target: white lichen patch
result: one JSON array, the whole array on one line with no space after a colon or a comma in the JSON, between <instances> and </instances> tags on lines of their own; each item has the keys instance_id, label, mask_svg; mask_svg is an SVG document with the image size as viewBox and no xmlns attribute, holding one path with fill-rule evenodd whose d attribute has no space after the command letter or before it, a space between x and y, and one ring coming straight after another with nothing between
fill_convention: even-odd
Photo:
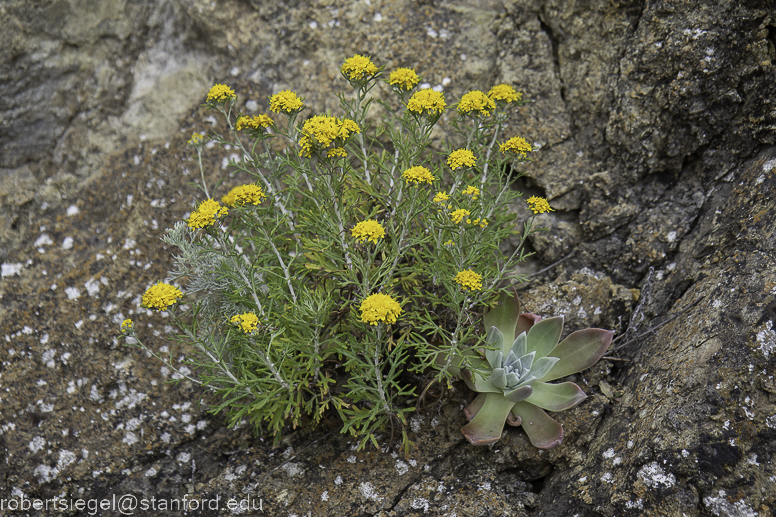
<instances>
[{"instance_id":1,"label":"white lichen patch","mask_svg":"<svg viewBox=\"0 0 776 517\"><path fill-rule=\"evenodd\" d=\"M633 509L643 509L643 502L641 498L638 499L638 500L634 502L630 501L630 500L625 503L626 508Z\"/></svg>"},{"instance_id":2,"label":"white lichen patch","mask_svg":"<svg viewBox=\"0 0 776 517\"><path fill-rule=\"evenodd\" d=\"M60 451L56 469L60 472L76 461L76 454L71 451L65 450Z\"/></svg>"},{"instance_id":3,"label":"white lichen patch","mask_svg":"<svg viewBox=\"0 0 776 517\"><path fill-rule=\"evenodd\" d=\"M717 498L711 495L703 498L703 502L709 511L718 516L723 517L731 516L740 517L756 517L759 515L753 509L742 500L737 501L733 503L729 501L724 490L719 490Z\"/></svg>"},{"instance_id":4,"label":"white lichen patch","mask_svg":"<svg viewBox=\"0 0 776 517\"><path fill-rule=\"evenodd\" d=\"M395 468L399 475L403 475L407 473L409 470L409 466L404 462L400 460L396 460Z\"/></svg>"},{"instance_id":5,"label":"white lichen patch","mask_svg":"<svg viewBox=\"0 0 776 517\"><path fill-rule=\"evenodd\" d=\"M615 456L615 452L614 448L609 448L603 453L603 457L606 459L610 459L614 457Z\"/></svg>"},{"instance_id":6,"label":"white lichen patch","mask_svg":"<svg viewBox=\"0 0 776 517\"><path fill-rule=\"evenodd\" d=\"M776 158L775 158L766 162L763 166L763 171L767 173L776 168Z\"/></svg>"},{"instance_id":7,"label":"white lichen patch","mask_svg":"<svg viewBox=\"0 0 776 517\"><path fill-rule=\"evenodd\" d=\"M292 462L284 464L281 468L281 470L285 471L288 476L292 478L304 472L304 467L299 463L295 463Z\"/></svg>"},{"instance_id":8,"label":"white lichen patch","mask_svg":"<svg viewBox=\"0 0 776 517\"><path fill-rule=\"evenodd\" d=\"M32 453L35 453L42 449L46 446L46 441L43 437L37 436L32 439L29 443L29 447Z\"/></svg>"},{"instance_id":9,"label":"white lichen patch","mask_svg":"<svg viewBox=\"0 0 776 517\"><path fill-rule=\"evenodd\" d=\"M23 267L23 263L3 263L0 267L0 277L4 278L10 276L19 275Z\"/></svg>"},{"instance_id":10,"label":"white lichen patch","mask_svg":"<svg viewBox=\"0 0 776 517\"><path fill-rule=\"evenodd\" d=\"M659 466L657 462L653 462L643 466L637 473L637 477L643 481L648 486L652 488L668 488L674 486L676 482L675 476L670 473L666 474L664 470Z\"/></svg>"},{"instance_id":11,"label":"white lichen patch","mask_svg":"<svg viewBox=\"0 0 776 517\"><path fill-rule=\"evenodd\" d=\"M122 441L124 443L131 446L139 441L139 439L135 433L133 432L127 432L124 437Z\"/></svg>"},{"instance_id":12,"label":"white lichen patch","mask_svg":"<svg viewBox=\"0 0 776 517\"><path fill-rule=\"evenodd\" d=\"M325 502L326 500L327 502L329 498L328 495L328 491L324 491L321 495L321 500Z\"/></svg>"},{"instance_id":13,"label":"white lichen patch","mask_svg":"<svg viewBox=\"0 0 776 517\"><path fill-rule=\"evenodd\" d=\"M776 333L772 328L772 320L765 321L765 328L757 333L756 338L759 345L758 349L762 352L766 359L770 359L770 354L776 352Z\"/></svg>"},{"instance_id":14,"label":"white lichen patch","mask_svg":"<svg viewBox=\"0 0 776 517\"><path fill-rule=\"evenodd\" d=\"M766 425L771 428L775 428L776 430L776 414L773 415L766 418Z\"/></svg>"},{"instance_id":15,"label":"white lichen patch","mask_svg":"<svg viewBox=\"0 0 776 517\"><path fill-rule=\"evenodd\" d=\"M225 471L223 475L223 479L230 482L234 481L240 477L247 469L247 465L241 465L234 468L230 466Z\"/></svg>"},{"instance_id":16,"label":"white lichen patch","mask_svg":"<svg viewBox=\"0 0 776 517\"><path fill-rule=\"evenodd\" d=\"M414 499L410 505L411 509L423 509L423 513L427 513L429 509L429 501L425 498L419 497Z\"/></svg>"},{"instance_id":17,"label":"white lichen patch","mask_svg":"<svg viewBox=\"0 0 776 517\"><path fill-rule=\"evenodd\" d=\"M368 482L363 482L359 484L359 490L362 496L368 500L377 501L384 499L384 497L379 496L376 490L372 484Z\"/></svg>"},{"instance_id":18,"label":"white lichen patch","mask_svg":"<svg viewBox=\"0 0 776 517\"><path fill-rule=\"evenodd\" d=\"M601 481L608 483L613 483L613 477L611 473L607 472L601 476Z\"/></svg>"}]
</instances>

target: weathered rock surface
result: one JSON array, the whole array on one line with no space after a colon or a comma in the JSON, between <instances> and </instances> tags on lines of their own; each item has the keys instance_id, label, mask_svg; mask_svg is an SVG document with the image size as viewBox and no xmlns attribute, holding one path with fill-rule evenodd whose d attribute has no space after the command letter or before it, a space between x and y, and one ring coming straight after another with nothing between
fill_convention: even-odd
<instances>
[{"instance_id":1,"label":"weathered rock surface","mask_svg":"<svg viewBox=\"0 0 776 517\"><path fill-rule=\"evenodd\" d=\"M101 2L4 2L0 7L0 263L0 499L137 497L199 500L201 515L499 515L594 516L646 515L769 516L776 506L776 105L776 10L772 1L578 2L571 0L467 1L278 1L108 0ZM137 313L139 295L169 269L169 253L157 238L190 210L197 195L187 137L212 123L199 105L213 82L232 83L248 109L262 109L268 95L286 87L298 90L315 112L338 109L334 94L345 87L337 71L342 59L359 51L383 65L416 67L431 86L444 85L451 98L498 81L510 82L532 100L509 130L543 145L535 163L526 166L525 191L548 196L556 211L543 218L550 231L531 239L541 268L566 259L534 278L520 296L529 311L566 314L566 332L591 325L617 329L622 335L605 360L575 379L590 396L581 406L556 416L565 426L565 443L549 452L532 449L521 429L507 429L500 443L473 449L460 435L467 389L442 394L411 422L416 447L407 455L375 450L355 451L351 442L330 429L296 431L276 446L252 436L246 426L231 430L196 404L202 393L188 381L170 385L171 374L152 359L114 340L120 320ZM186 352L164 338L173 331L163 319L144 314L142 333L176 359ZM206 166L215 179L231 150L211 149ZM229 510L230 497L250 508ZM171 507L146 514L181 515Z\"/></svg>"}]
</instances>

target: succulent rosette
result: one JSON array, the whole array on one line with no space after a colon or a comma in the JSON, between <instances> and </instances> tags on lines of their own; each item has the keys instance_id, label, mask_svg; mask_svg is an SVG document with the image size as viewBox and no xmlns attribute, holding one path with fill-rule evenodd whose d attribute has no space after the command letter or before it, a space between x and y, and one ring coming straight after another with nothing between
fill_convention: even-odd
<instances>
[{"instance_id":1,"label":"succulent rosette","mask_svg":"<svg viewBox=\"0 0 776 517\"><path fill-rule=\"evenodd\" d=\"M573 382L551 383L550 382L590 367L602 357L611 343L613 331L593 328L575 331L559 342L563 331L564 317L560 316L543 319L535 314L519 312L519 303L516 298L507 297L503 303L485 314L484 322L487 333L486 341L495 350L486 350L483 355L468 359L468 368L460 372L468 387L480 393L464 411L469 422L461 431L473 445L487 445L500 440L505 422L515 426L522 426L534 446L544 449L554 448L563 441L563 429L561 425L544 411L558 412L574 407L586 398L586 394Z\"/></svg>"}]
</instances>

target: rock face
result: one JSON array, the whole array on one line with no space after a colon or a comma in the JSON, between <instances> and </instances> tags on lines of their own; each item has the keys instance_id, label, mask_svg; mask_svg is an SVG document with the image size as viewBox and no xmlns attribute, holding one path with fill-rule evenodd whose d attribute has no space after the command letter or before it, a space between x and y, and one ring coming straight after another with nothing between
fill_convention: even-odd
<instances>
[{"instance_id":1,"label":"rock face","mask_svg":"<svg viewBox=\"0 0 776 517\"><path fill-rule=\"evenodd\" d=\"M4 2L0 7L0 113L0 340L0 500L94 500L128 495L155 500L155 515L176 514L173 499L207 515L503 515L590 516L653 515L770 516L776 506L776 279L776 8L772 1L575 1L571 0L469 1L288 1L112 0L75 2ZM604 360L575 379L590 396L580 407L556 415L566 428L564 444L550 451L533 450L521 429L511 429L491 448L473 448L460 436L464 404L473 397L462 384L415 417L411 426L416 447L407 455L374 450L356 451L347 438L329 430L298 430L276 445L251 436L246 426L230 430L196 403L202 392L189 382L167 383L173 376L154 360L114 340L119 322L137 311L139 295L169 269L170 255L157 238L190 210L197 197L186 140L192 131L209 128L208 113L198 107L212 83L232 83L248 110L262 110L268 94L296 88L315 112L338 109L335 94L346 86L336 72L343 59L357 52L370 54L378 64L416 67L431 86L444 85L451 98L504 80L531 98L512 130L543 146L519 188L548 197L555 210L543 220L550 231L533 238L537 270L563 260L534 278L520 294L527 309L547 315L566 313L568 331L591 325L615 329L622 335ZM185 352L163 338L173 330L159 317L141 331L175 359ZM230 151L212 149L206 167L216 179ZM114 506L101 514L119 515Z\"/></svg>"}]
</instances>

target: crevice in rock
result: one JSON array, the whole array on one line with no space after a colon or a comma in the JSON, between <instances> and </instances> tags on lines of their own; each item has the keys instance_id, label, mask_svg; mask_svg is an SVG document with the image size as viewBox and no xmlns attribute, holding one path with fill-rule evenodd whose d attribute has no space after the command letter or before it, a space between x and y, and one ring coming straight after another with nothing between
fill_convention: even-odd
<instances>
[{"instance_id":1,"label":"crevice in rock","mask_svg":"<svg viewBox=\"0 0 776 517\"><path fill-rule=\"evenodd\" d=\"M540 14L538 18L541 30L546 34L550 42L554 72L557 77L560 84L560 96L564 103L566 102L566 90L564 81L561 73L559 55L559 41L556 35L550 26L543 21Z\"/></svg>"}]
</instances>

